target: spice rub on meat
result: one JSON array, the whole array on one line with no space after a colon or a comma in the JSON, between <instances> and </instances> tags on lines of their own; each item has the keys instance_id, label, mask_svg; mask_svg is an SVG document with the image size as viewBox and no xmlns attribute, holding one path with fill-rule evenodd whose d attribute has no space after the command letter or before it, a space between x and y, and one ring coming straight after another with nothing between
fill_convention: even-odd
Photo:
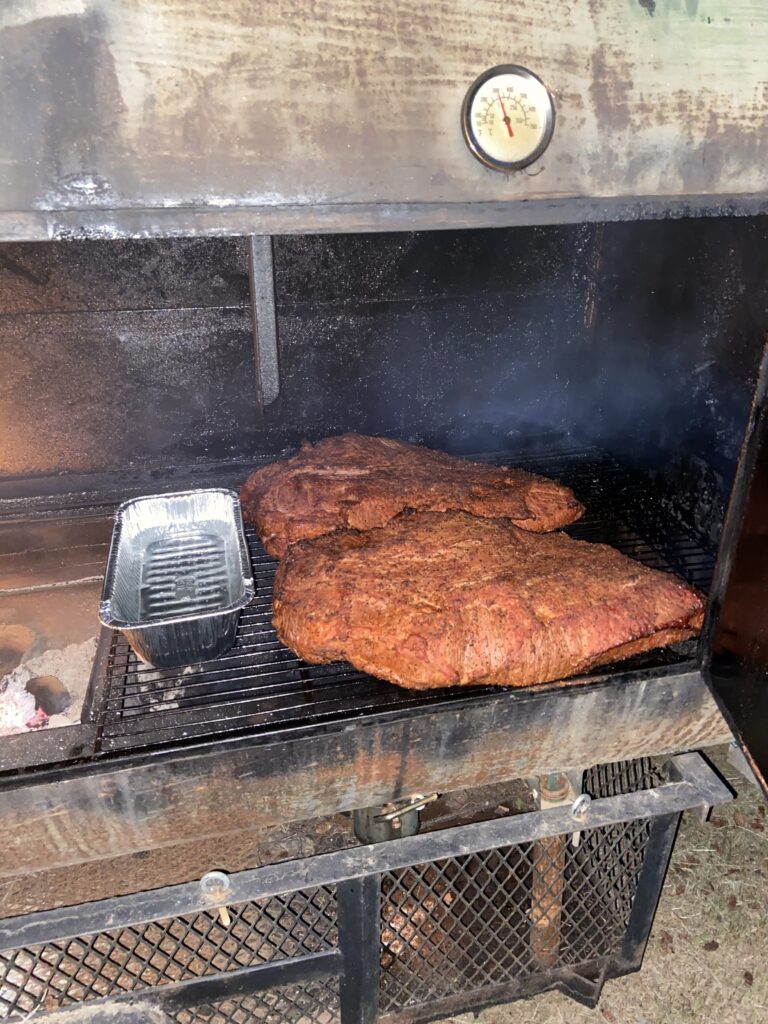
<instances>
[{"instance_id":1,"label":"spice rub on meat","mask_svg":"<svg viewBox=\"0 0 768 1024\"><path fill-rule=\"evenodd\" d=\"M701 595L675 576L647 568L605 545L577 541L561 533L538 535L520 529L506 519L483 519L462 512L403 514L381 528L361 532L346 530L292 546L278 568L274 593L274 623L281 641L307 661L317 663L346 660L358 669L406 687L419 689L455 685L488 684L522 686L564 678L612 661L691 637L701 626L704 604Z\"/></svg>"},{"instance_id":2,"label":"spice rub on meat","mask_svg":"<svg viewBox=\"0 0 768 1024\"><path fill-rule=\"evenodd\" d=\"M431 449L391 439L347 434L304 445L294 457L262 467L251 474L240 491L245 519L255 525L267 553L282 558L290 544L345 528L362 530L381 526L406 509L440 512L462 510L483 517L505 517L527 531L548 532L578 520L584 510L570 489L550 479L523 470L473 462Z\"/></svg>"}]
</instances>

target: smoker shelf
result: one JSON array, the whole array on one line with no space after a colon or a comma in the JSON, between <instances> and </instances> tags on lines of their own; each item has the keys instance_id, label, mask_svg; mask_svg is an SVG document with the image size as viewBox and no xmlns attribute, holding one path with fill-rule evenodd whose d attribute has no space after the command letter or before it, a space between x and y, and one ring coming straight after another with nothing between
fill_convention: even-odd
<instances>
[{"instance_id":1,"label":"smoker shelf","mask_svg":"<svg viewBox=\"0 0 768 1024\"><path fill-rule=\"evenodd\" d=\"M273 578L277 562L265 554L252 530L246 530L256 584L256 598L243 612L235 646L220 659L180 671L154 669L140 663L120 634L111 635L98 697L94 702L98 731L97 754L124 752L248 731L270 732L406 709L413 710L498 692L496 687L459 688L409 692L357 671L347 664L308 665L280 644L271 623ZM706 593L712 577L715 556L650 494L647 479L634 476L601 451L574 448L523 459L508 453L488 457L488 461L508 461L555 477L571 486L588 509L584 517L567 531L576 538L608 543L650 567L675 572ZM609 674L631 670L647 672L693 662L696 641L690 642L636 657L609 669ZM601 668L582 680L607 675Z\"/></svg>"}]
</instances>

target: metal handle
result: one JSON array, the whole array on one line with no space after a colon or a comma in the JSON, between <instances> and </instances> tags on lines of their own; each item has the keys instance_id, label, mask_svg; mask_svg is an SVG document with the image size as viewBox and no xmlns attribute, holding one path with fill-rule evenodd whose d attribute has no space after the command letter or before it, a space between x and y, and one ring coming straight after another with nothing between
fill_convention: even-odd
<instances>
[{"instance_id":1,"label":"metal handle","mask_svg":"<svg viewBox=\"0 0 768 1024\"><path fill-rule=\"evenodd\" d=\"M231 887L229 875L216 869L205 874L200 880L201 893L216 906L219 919L222 926L228 929L231 925L231 918L226 905L222 902L229 892Z\"/></svg>"},{"instance_id":2,"label":"metal handle","mask_svg":"<svg viewBox=\"0 0 768 1024\"><path fill-rule=\"evenodd\" d=\"M587 814L592 801L590 795L586 793L581 793L574 801L571 806L571 814L576 818L580 820L584 818Z\"/></svg>"},{"instance_id":3,"label":"metal handle","mask_svg":"<svg viewBox=\"0 0 768 1024\"><path fill-rule=\"evenodd\" d=\"M419 794L415 794L409 798L407 802L397 805L393 810L381 813L375 816L374 820L378 822L392 821L404 814L411 811L423 809L427 804L436 800L439 794L437 792L424 796Z\"/></svg>"}]
</instances>

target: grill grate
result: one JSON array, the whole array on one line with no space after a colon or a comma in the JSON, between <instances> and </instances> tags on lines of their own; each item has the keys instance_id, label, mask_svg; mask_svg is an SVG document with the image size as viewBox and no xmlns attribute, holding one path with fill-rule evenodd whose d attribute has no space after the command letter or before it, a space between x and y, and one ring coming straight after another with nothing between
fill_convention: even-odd
<instances>
[{"instance_id":1,"label":"grill grate","mask_svg":"<svg viewBox=\"0 0 768 1024\"><path fill-rule=\"evenodd\" d=\"M525 977L602 960L620 952L650 833L649 821L642 819L582 833L577 848L563 836L400 869L382 876L382 947L381 1010L385 1012L513 982ZM597 797L652 787L658 778L649 761L602 766L599 774L587 773L585 788ZM534 933L537 922L555 922L556 941L545 944Z\"/></svg>"},{"instance_id":2,"label":"grill grate","mask_svg":"<svg viewBox=\"0 0 768 1024\"><path fill-rule=\"evenodd\" d=\"M315 667L302 662L279 643L271 623L273 579L276 563L264 553L252 529L246 529L257 589L256 599L243 611L235 647L220 659L182 670L155 670L139 662L120 634L113 635L107 661L100 723L100 752L126 750L247 730L269 730L405 708L415 708L467 696L467 690L406 691L365 675L342 663ZM651 567L675 572L706 593L711 580L714 558L697 540L648 498L646 482L630 476L616 462L599 452L576 449L553 456L517 463L555 477L570 485L587 507L587 514L568 531L580 539L606 542ZM688 662L696 649L693 641L673 648L643 654L625 663L625 667L646 668ZM474 688L473 694L494 692L489 688Z\"/></svg>"},{"instance_id":3,"label":"grill grate","mask_svg":"<svg viewBox=\"0 0 768 1024\"><path fill-rule=\"evenodd\" d=\"M339 1004L338 981L335 979L276 987L267 991L181 1010L172 1019L179 1024L261 1024L330 1024L339 1020Z\"/></svg>"},{"instance_id":4,"label":"grill grate","mask_svg":"<svg viewBox=\"0 0 768 1024\"><path fill-rule=\"evenodd\" d=\"M317 887L284 896L229 906L231 925L225 929L215 912L204 911L197 914L0 953L0 1019L41 1009L52 1010L77 1002L163 985L333 948L337 942L335 888Z\"/></svg>"}]
</instances>

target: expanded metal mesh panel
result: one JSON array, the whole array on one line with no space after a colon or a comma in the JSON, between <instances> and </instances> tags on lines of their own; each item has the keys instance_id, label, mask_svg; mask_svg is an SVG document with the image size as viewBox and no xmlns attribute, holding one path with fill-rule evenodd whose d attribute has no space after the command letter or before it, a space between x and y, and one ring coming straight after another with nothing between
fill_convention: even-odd
<instances>
[{"instance_id":1,"label":"expanded metal mesh panel","mask_svg":"<svg viewBox=\"0 0 768 1024\"><path fill-rule=\"evenodd\" d=\"M235 646L221 658L183 670L155 670L138 661L121 634L114 633L108 655L99 720L99 751L125 750L244 730L272 730L389 710L415 709L467 697L467 690L408 691L359 672L343 663L320 666L306 664L280 644L272 625L272 589L276 562L264 553L252 529L246 531L256 583L256 598L242 613ZM509 453L487 461L508 460L555 477L571 486L587 508L586 514L567 531L580 539L605 542L650 567L677 572L705 593L710 586L714 557L698 539L650 498L646 481L631 476L612 459L595 450L572 449L533 459L518 459ZM623 667L646 668L686 662L694 657L694 641L673 648L645 653L625 663ZM474 695L494 692L491 688L475 687Z\"/></svg>"},{"instance_id":2,"label":"expanded metal mesh panel","mask_svg":"<svg viewBox=\"0 0 768 1024\"><path fill-rule=\"evenodd\" d=\"M339 1020L339 1004L338 979L323 981L314 981L272 988L268 991L237 997L178 1011L172 1019L178 1024L270 1024L332 1024Z\"/></svg>"},{"instance_id":3,"label":"expanded metal mesh panel","mask_svg":"<svg viewBox=\"0 0 768 1024\"><path fill-rule=\"evenodd\" d=\"M636 760L617 762L594 766L584 773L583 790L593 798L608 797L654 788L664 782L664 777L660 768L650 758L641 758Z\"/></svg>"},{"instance_id":4,"label":"expanded metal mesh panel","mask_svg":"<svg viewBox=\"0 0 768 1024\"><path fill-rule=\"evenodd\" d=\"M382 877L382 949L381 1010L386 1011L418 1005L459 993L485 989L535 975L603 960L618 953L622 945L650 833L649 822L643 819L580 833L577 845L569 834L392 871ZM649 761L604 766L587 774L587 790L599 797L651 787L659 778Z\"/></svg>"},{"instance_id":5,"label":"expanded metal mesh panel","mask_svg":"<svg viewBox=\"0 0 768 1024\"><path fill-rule=\"evenodd\" d=\"M50 1010L76 1002L172 983L332 948L337 944L335 888L319 887L269 899L229 906L230 923L225 927L216 912L206 912L12 951L0 952L0 1020L42 1009Z\"/></svg>"}]
</instances>

